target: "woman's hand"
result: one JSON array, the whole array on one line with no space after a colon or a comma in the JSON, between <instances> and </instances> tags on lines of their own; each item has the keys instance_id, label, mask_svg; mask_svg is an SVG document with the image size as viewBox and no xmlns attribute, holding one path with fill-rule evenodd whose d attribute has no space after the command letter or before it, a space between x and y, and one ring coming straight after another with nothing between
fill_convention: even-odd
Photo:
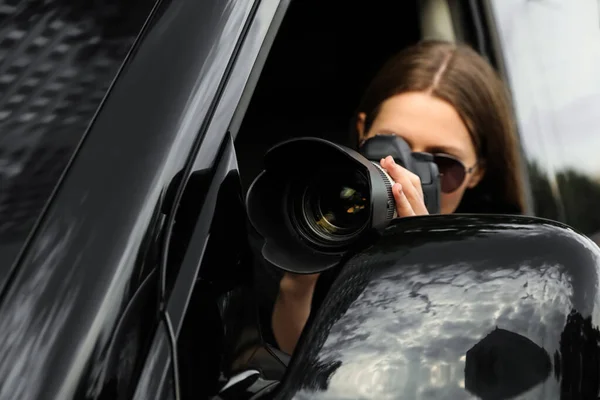
<instances>
[{"instance_id":1,"label":"woman's hand","mask_svg":"<svg viewBox=\"0 0 600 400\"><path fill-rule=\"evenodd\" d=\"M424 197L420 179L417 175L398 165L390 155L380 161L380 165L390 176L396 183L393 185L392 190L395 200L397 213L399 217L403 217L419 215L425 215L429 214L424 202Z\"/></svg>"},{"instance_id":2,"label":"woman's hand","mask_svg":"<svg viewBox=\"0 0 600 400\"><path fill-rule=\"evenodd\" d=\"M285 272L280 282L280 291L289 296L304 298L309 294L312 296L312 292L320 275L321 274L297 274Z\"/></svg>"},{"instance_id":3,"label":"woman's hand","mask_svg":"<svg viewBox=\"0 0 600 400\"><path fill-rule=\"evenodd\" d=\"M276 300L272 317L272 327L275 338L281 350L291 355L293 352L302 331L310 314L314 289L318 280L319 274L302 274L285 273L280 282L279 293Z\"/></svg>"}]
</instances>

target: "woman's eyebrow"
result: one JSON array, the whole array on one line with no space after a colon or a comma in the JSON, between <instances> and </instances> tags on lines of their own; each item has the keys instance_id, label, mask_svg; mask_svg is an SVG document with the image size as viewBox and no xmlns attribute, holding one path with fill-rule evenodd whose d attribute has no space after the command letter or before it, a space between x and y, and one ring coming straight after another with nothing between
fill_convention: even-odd
<instances>
[{"instance_id":1,"label":"woman's eyebrow","mask_svg":"<svg viewBox=\"0 0 600 400\"><path fill-rule=\"evenodd\" d=\"M428 147L428 152L431 153L443 153L451 155L458 157L464 155L462 150L458 147L442 145L437 145L439 146L433 146L429 148Z\"/></svg>"}]
</instances>

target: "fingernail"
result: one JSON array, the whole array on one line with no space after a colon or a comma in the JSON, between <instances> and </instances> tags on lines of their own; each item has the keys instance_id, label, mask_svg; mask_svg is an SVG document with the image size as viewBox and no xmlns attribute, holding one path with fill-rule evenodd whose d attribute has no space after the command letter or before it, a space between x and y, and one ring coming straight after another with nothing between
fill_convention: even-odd
<instances>
[{"instance_id":1,"label":"fingernail","mask_svg":"<svg viewBox=\"0 0 600 400\"><path fill-rule=\"evenodd\" d=\"M394 186L395 186L397 191L400 193L402 193L402 185L398 183L395 183Z\"/></svg>"},{"instance_id":2,"label":"fingernail","mask_svg":"<svg viewBox=\"0 0 600 400\"><path fill-rule=\"evenodd\" d=\"M386 161L393 163L395 163L395 162L392 156L387 156Z\"/></svg>"},{"instance_id":3,"label":"fingernail","mask_svg":"<svg viewBox=\"0 0 600 400\"><path fill-rule=\"evenodd\" d=\"M383 164L385 160L386 159L382 158L381 157L380 164Z\"/></svg>"}]
</instances>

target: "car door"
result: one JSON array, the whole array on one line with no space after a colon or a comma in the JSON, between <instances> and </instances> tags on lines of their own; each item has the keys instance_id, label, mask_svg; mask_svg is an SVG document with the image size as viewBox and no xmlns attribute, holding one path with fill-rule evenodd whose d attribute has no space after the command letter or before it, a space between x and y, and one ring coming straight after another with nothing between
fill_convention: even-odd
<instances>
[{"instance_id":1,"label":"car door","mask_svg":"<svg viewBox=\"0 0 600 400\"><path fill-rule=\"evenodd\" d=\"M0 8L0 254L0 289L8 280L16 259L78 146L103 99L143 26L154 4L155 0L143 0L116 5L108 10L98 5L79 7L73 2L61 0L46 4L32 1L3 2Z\"/></svg>"},{"instance_id":2,"label":"car door","mask_svg":"<svg viewBox=\"0 0 600 400\"><path fill-rule=\"evenodd\" d=\"M108 304L102 304L101 295L92 281L106 272L114 271L109 266L80 263L78 257L86 252L86 240L77 242L76 236L95 235L94 229L77 233L77 226L102 212L85 200L85 186L79 191L69 182L65 190L79 199L78 205L64 208L52 201L72 158L76 158L87 131L112 84L135 45L155 4L154 0L114 3L112 7L97 3L82 5L72 1L39 2L26 0L2 2L0 9L0 297L2 311L0 349L0 399L55 398L56 391L68 396L74 385L80 384L89 399L104 396L119 399L134 377L156 318L155 272L140 260L153 258L153 251L140 251L138 262L130 270L132 276L120 275L126 285ZM96 320L92 331L78 330L79 319L88 316ZM148 249L155 239L151 230L139 249ZM77 310L77 297L87 295L81 315ZM104 314L108 323L103 325L95 318ZM92 240L102 244L101 236ZM71 361L57 362L62 357Z\"/></svg>"},{"instance_id":3,"label":"car door","mask_svg":"<svg viewBox=\"0 0 600 400\"><path fill-rule=\"evenodd\" d=\"M228 126L236 110L278 6L279 1L163 1L156 3L136 42L102 102L23 250L0 303L3 338L0 342L0 370L1 376L0 398L111 398L180 398L176 343L208 237L215 195L220 192L220 182L235 165L225 141ZM179 234L177 246L172 247L176 217L184 198L194 203L200 219L188 236ZM140 341L139 333L151 340ZM182 257L173 257L176 248Z\"/></svg>"},{"instance_id":4,"label":"car door","mask_svg":"<svg viewBox=\"0 0 600 400\"><path fill-rule=\"evenodd\" d=\"M166 369L160 371L162 380L166 382L173 377L178 398L205 398L216 391L219 368L222 322L216 309L214 293L216 284L227 287L248 277L247 265L240 262L246 255L246 219L236 154L233 141L270 47L290 1L262 0L258 2L237 1L237 17L233 10L227 28L237 32L237 41L216 44L219 51L230 51L231 55L216 93L208 116L204 121L201 141L189 154L177 180L179 189L166 195L166 204L171 203L170 239L168 243L162 291L165 304L165 324L173 341L172 364L174 368L169 375ZM148 397L139 393L139 399Z\"/></svg>"}]
</instances>

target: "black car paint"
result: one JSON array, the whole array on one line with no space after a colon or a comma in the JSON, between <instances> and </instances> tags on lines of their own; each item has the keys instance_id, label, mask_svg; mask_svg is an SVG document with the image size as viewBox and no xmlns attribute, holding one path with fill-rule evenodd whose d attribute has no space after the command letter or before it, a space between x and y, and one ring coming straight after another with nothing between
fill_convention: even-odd
<instances>
[{"instance_id":1,"label":"black car paint","mask_svg":"<svg viewBox=\"0 0 600 400\"><path fill-rule=\"evenodd\" d=\"M184 364L208 373L191 384L202 396L218 357L209 351L219 333L209 334L199 346L207 354L183 354L175 349L185 318L196 310L189 307L196 277L221 283L240 271L243 249L232 251L221 265L218 247L231 238L225 229L229 210L240 206L237 164L233 142L260 70L289 0L229 1L160 1L89 128L73 136L73 147L82 142L8 279L9 269L0 271L6 279L0 307L0 331L9 333L0 342L0 399L104 398L167 399L182 397L180 358L189 357ZM189 224L176 238L186 245L173 248L174 223L187 219ZM43 10L52 13L52 5L71 7L70 2L55 2ZM288 379L282 386L290 394L294 392ZM16 252L5 253L11 264ZM197 206L179 208L183 202ZM468 224L462 228L472 232L474 228ZM529 229L537 229L534 220Z\"/></svg>"},{"instance_id":2,"label":"black car paint","mask_svg":"<svg viewBox=\"0 0 600 400\"><path fill-rule=\"evenodd\" d=\"M180 279L173 282L177 289L173 294L159 280L165 267L161 259L168 245L169 219L177 204L164 205L165 193L178 174L192 166L202 138L212 129L223 128L217 141L222 141L235 107L219 105L220 95L237 105L235 96L245 85L279 2L266 1L258 14L254 1L187 1L159 3L146 31L122 69L35 230L5 292L0 307L1 326L10 335L0 343L0 398L14 399L43 398L126 398L136 389L137 396L146 397L144 384L158 386L149 392L156 398L168 393L173 397L177 384L173 376L174 333L180 325L193 282L193 276L185 278L187 289L180 288ZM230 74L244 36L249 31L255 35L245 52L247 57L233 67L239 74ZM150 307L150 312L128 313L130 307ZM211 160L201 159L206 168L211 169L217 161L215 154ZM172 267L175 275L186 272L190 265ZM198 16L203 16L203 24L198 24ZM142 378L135 387L141 370ZM157 284L164 296L160 298Z\"/></svg>"},{"instance_id":3,"label":"black car paint","mask_svg":"<svg viewBox=\"0 0 600 400\"><path fill-rule=\"evenodd\" d=\"M526 217L453 215L422 217L400 220L388 228L380 241L345 264L303 336L274 398L348 399L353 398L369 399L470 398L510 398L525 393L532 399L596 398L598 394L600 298L600 249L589 239L558 223ZM521 357L528 349L526 344L507 339L481 351L475 346L496 329L506 330L525 337L544 350L541 362Z\"/></svg>"},{"instance_id":4,"label":"black car paint","mask_svg":"<svg viewBox=\"0 0 600 400\"><path fill-rule=\"evenodd\" d=\"M60 0L41 2L25 0L4 2L0 7L0 165L0 264L0 289L5 286L20 250L26 241L62 173L79 144L113 80L127 56L154 4L154 0L140 0L103 7L99 4L77 5L73 2Z\"/></svg>"}]
</instances>

